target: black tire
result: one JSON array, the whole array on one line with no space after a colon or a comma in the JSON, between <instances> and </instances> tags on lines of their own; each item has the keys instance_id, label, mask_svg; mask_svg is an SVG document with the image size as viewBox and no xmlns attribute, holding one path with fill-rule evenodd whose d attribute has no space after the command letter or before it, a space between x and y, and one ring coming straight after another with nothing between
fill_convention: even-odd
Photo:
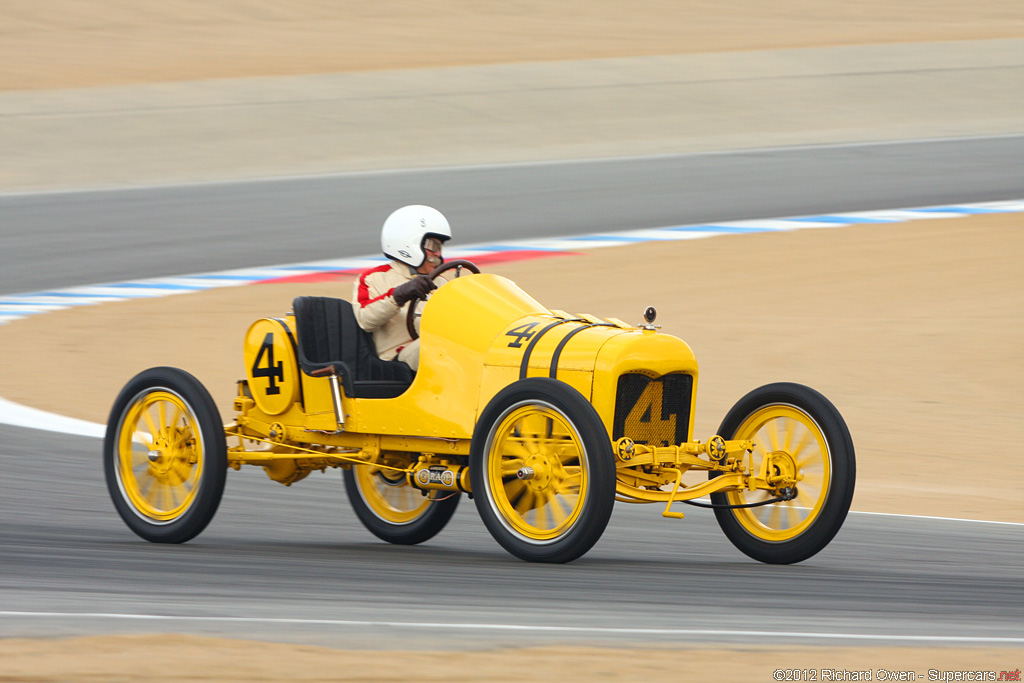
<instances>
[{"instance_id":1,"label":"black tire","mask_svg":"<svg viewBox=\"0 0 1024 683\"><path fill-rule=\"evenodd\" d=\"M196 537L214 517L223 493L227 469L226 438L217 408L209 393L194 376L178 368L156 367L137 374L121 391L111 410L104 442L103 459L107 488L117 512L132 531L147 541L158 543L181 543Z\"/></svg>"},{"instance_id":2,"label":"black tire","mask_svg":"<svg viewBox=\"0 0 1024 683\"><path fill-rule=\"evenodd\" d=\"M385 542L401 545L415 545L430 539L440 532L448 523L460 502L461 494L450 495L441 491L438 500L431 500L423 496L421 491L409 485L402 474L390 481L384 472L370 474L367 466L354 466L343 472L345 488L354 511L367 530ZM390 500L380 492L387 492L388 488L374 488L377 481L384 487L394 487L394 492L400 499Z\"/></svg>"},{"instance_id":3,"label":"black tire","mask_svg":"<svg viewBox=\"0 0 1024 683\"><path fill-rule=\"evenodd\" d=\"M562 382L547 378L527 378L510 385L496 395L482 413L474 431L470 460L470 479L478 512L491 535L511 554L530 562L565 563L582 556L599 540L609 520L614 502L616 483L615 463L609 436L595 409L579 392ZM530 448L527 420L546 431ZM505 471L512 467L520 471L530 466L535 471L523 480ZM517 446L533 452L525 459L509 451ZM555 517L569 509L560 522Z\"/></svg>"},{"instance_id":4,"label":"black tire","mask_svg":"<svg viewBox=\"0 0 1024 683\"><path fill-rule=\"evenodd\" d=\"M767 452L789 452L803 479L796 484L797 498L756 508L740 509L715 509L715 515L724 533L738 549L753 559L770 564L792 564L808 559L826 547L843 525L853 497L856 473L854 446L847 425L834 405L820 393L806 386L790 383L775 383L750 391L727 413L718 432L727 440L737 438L748 439L758 434L754 460L754 475L758 472L761 457ZM770 493L720 492L711 495L712 504L720 505L755 502L769 498ZM773 430L760 430L774 421ZM782 443L765 443L774 440Z\"/></svg>"}]
</instances>

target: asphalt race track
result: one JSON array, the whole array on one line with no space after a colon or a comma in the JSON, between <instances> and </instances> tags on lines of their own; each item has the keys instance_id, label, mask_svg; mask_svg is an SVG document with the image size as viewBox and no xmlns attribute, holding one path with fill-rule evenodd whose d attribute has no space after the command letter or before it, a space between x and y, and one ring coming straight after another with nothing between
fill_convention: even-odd
<instances>
[{"instance_id":1,"label":"asphalt race track","mask_svg":"<svg viewBox=\"0 0 1024 683\"><path fill-rule=\"evenodd\" d=\"M0 426L3 495L0 506L3 570L0 574L0 636L159 632L168 631L290 640L343 647L481 647L583 642L595 643L727 641L767 644L781 641L835 642L811 635L884 636L880 641L838 637L852 644L938 644L951 637L957 644L995 644L1024 636L1020 615L1024 589L1019 577L1024 541L1020 526L852 514L832 545L810 561L791 567L764 566L740 555L720 532L710 511L692 509L684 521L662 519L659 506L617 505L606 534L590 553L571 565L532 565L509 556L487 534L470 500L464 500L449 527L431 541L416 547L389 546L367 533L350 510L338 472L319 473L287 490L256 470L230 471L225 498L211 526L198 539L181 546L153 545L136 538L115 514L104 487L99 458L99 441ZM215 619L135 620L108 617L20 616L8 612L171 615Z\"/></svg>"},{"instance_id":2,"label":"asphalt race track","mask_svg":"<svg viewBox=\"0 0 1024 683\"><path fill-rule=\"evenodd\" d=\"M513 165L313 177L144 189L0 196L0 295L79 285L373 254L379 251L379 227L390 212L403 204L424 203L441 207L453 226L455 246L510 239L680 225L695 223L1018 199L1024 191L1024 135L957 140L845 145L614 160Z\"/></svg>"},{"instance_id":3,"label":"asphalt race track","mask_svg":"<svg viewBox=\"0 0 1024 683\"><path fill-rule=\"evenodd\" d=\"M289 489L270 481L259 471L230 472L224 500L212 525L195 541L179 546L154 546L135 537L116 516L103 485L99 440L0 426L0 636L178 632L296 641L350 648L467 648L564 643L687 643L691 642L1012 645L1024 644L1023 528L1019 525L853 514L832 544L816 557L792 568L761 565L738 553L721 533L710 511L693 509L683 521L662 519L659 506L618 505L599 545L580 560L564 566L529 565L505 553L489 536L466 499L446 531L418 547L388 546L363 529L348 506L338 472L317 474ZM0 292L11 293L130 278L222 269L375 252L379 221L393 207L416 200L445 206L463 243L492 240L512 234L554 235L696 222L1019 198L1024 188L1024 136L974 140L832 147L648 159L376 174L118 191L0 197L0 236L4 245ZM55 250L54 234L72 235Z\"/></svg>"}]
</instances>

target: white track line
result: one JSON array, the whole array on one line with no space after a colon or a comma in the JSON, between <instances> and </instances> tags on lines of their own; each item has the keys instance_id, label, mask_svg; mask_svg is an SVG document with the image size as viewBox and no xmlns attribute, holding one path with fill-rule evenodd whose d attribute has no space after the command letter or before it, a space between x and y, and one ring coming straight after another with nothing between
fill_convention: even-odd
<instances>
[{"instance_id":1,"label":"white track line","mask_svg":"<svg viewBox=\"0 0 1024 683\"><path fill-rule=\"evenodd\" d=\"M105 425L68 417L33 408L12 402L0 397L0 424L6 424L14 426L61 433L76 436L103 438L106 430Z\"/></svg>"},{"instance_id":2,"label":"white track line","mask_svg":"<svg viewBox=\"0 0 1024 683\"><path fill-rule=\"evenodd\" d=\"M484 623L412 622L324 619L163 615L147 614L60 612L0 611L0 618L71 618L145 621L235 623L355 627L380 627L439 630L480 630L542 633L554 633L620 636L732 636L800 639L882 641L891 642L901 641L947 643L1024 644L1024 637L1003 637L838 633L709 629L587 627Z\"/></svg>"},{"instance_id":3,"label":"white track line","mask_svg":"<svg viewBox=\"0 0 1024 683\"><path fill-rule=\"evenodd\" d=\"M991 524L1015 526L1024 526L1024 523L1016 522L997 521L962 518L952 518L937 516L915 515L893 513L858 511L851 510L848 514L868 515L892 517L902 517L912 519L920 519L944 521L955 522L967 522Z\"/></svg>"}]
</instances>

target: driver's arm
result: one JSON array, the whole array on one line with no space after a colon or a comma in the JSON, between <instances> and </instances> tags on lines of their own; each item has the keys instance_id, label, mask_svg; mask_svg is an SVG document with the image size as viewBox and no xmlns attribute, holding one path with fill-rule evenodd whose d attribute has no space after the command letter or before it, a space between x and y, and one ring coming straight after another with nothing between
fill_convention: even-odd
<instances>
[{"instance_id":1,"label":"driver's arm","mask_svg":"<svg viewBox=\"0 0 1024 683\"><path fill-rule=\"evenodd\" d=\"M387 323L401 308L395 301L393 294L394 283L390 282L389 274L390 266L384 266L362 273L354 284L353 299L353 308L356 319L361 328L369 332L373 332Z\"/></svg>"}]
</instances>

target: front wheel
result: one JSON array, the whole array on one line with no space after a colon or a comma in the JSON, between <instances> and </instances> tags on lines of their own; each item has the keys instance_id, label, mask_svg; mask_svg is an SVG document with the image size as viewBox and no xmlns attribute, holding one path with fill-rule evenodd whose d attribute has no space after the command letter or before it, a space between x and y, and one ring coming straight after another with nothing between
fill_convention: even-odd
<instances>
[{"instance_id":1,"label":"front wheel","mask_svg":"<svg viewBox=\"0 0 1024 683\"><path fill-rule=\"evenodd\" d=\"M607 432L596 411L578 391L561 382L547 378L531 378L518 381L498 393L481 414L472 439L470 463L471 484L478 512L490 533L507 551L526 561L557 563L569 562L585 554L601 536L611 516L616 482L614 458Z\"/></svg>"},{"instance_id":2,"label":"front wheel","mask_svg":"<svg viewBox=\"0 0 1024 683\"><path fill-rule=\"evenodd\" d=\"M392 544L413 545L429 540L445 527L457 508L461 495L442 494L442 499L431 499L424 492L409 485L403 472L386 468L357 465L343 472L345 487L351 504L357 516L366 528L377 537ZM399 468L407 463L395 460L394 464Z\"/></svg>"},{"instance_id":3,"label":"front wheel","mask_svg":"<svg viewBox=\"0 0 1024 683\"><path fill-rule=\"evenodd\" d=\"M774 491L728 491L711 494L712 504L735 506L761 502L781 495L792 499L757 507L714 509L719 525L733 544L746 555L765 563L788 564L802 561L816 554L830 542L843 524L853 498L855 479L855 453L849 430L836 407L817 391L799 384L777 383L758 388L743 397L727 414L718 432L726 440L751 440L755 442L751 475L757 477L764 469L766 477L778 484Z\"/></svg>"},{"instance_id":4,"label":"front wheel","mask_svg":"<svg viewBox=\"0 0 1024 683\"><path fill-rule=\"evenodd\" d=\"M215 403L201 383L189 373L175 368L159 367L144 371L131 380L116 399L109 418L104 444L104 470L108 490L117 512L133 532L150 542L179 543L187 541L199 534L213 518L222 496L227 468L225 435Z\"/></svg>"}]
</instances>

